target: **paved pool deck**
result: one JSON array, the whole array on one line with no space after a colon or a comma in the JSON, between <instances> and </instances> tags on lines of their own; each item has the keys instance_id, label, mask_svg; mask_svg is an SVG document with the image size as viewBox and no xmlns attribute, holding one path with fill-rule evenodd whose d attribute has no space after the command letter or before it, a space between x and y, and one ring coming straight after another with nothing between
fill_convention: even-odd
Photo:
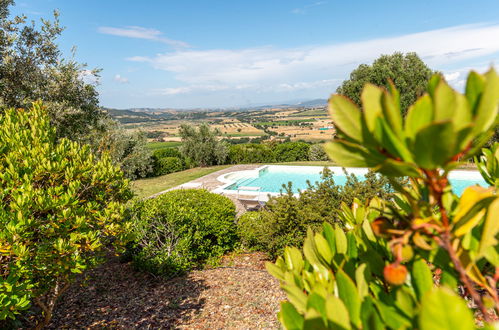
<instances>
[{"instance_id":1,"label":"paved pool deck","mask_svg":"<svg viewBox=\"0 0 499 330\"><path fill-rule=\"evenodd\" d=\"M149 198L153 198L166 192L173 190L195 188L202 189L206 189L209 191L213 191L218 188L225 184L217 179L221 175L226 174L231 172L247 170L252 170L262 166L262 164L244 164L242 165L235 165L231 167L217 171L212 173L196 179L175 187L169 189L155 194L150 196ZM246 210L242 203L238 200L236 195L223 194L227 197L233 201L236 207L237 213L239 216L246 211ZM239 197L252 197L250 196L241 196Z\"/></svg>"}]
</instances>

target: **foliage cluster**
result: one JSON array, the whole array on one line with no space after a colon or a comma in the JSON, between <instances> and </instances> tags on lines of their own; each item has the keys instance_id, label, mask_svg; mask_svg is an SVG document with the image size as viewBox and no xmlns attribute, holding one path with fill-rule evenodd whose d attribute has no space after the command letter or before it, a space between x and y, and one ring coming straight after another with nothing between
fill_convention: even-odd
<instances>
[{"instance_id":1,"label":"foliage cluster","mask_svg":"<svg viewBox=\"0 0 499 330\"><path fill-rule=\"evenodd\" d=\"M180 171L193 167L193 162L188 158L184 157L178 148L162 148L154 151L152 157L152 165L153 167L152 176L159 176Z\"/></svg>"},{"instance_id":2,"label":"foliage cluster","mask_svg":"<svg viewBox=\"0 0 499 330\"><path fill-rule=\"evenodd\" d=\"M111 243L118 245L126 238L128 225L123 219L124 204L132 195L122 171L113 165L109 157L103 155L100 160L95 159L89 146L83 146L63 138L56 141L55 129L50 125L48 114L41 104L36 103L29 109L9 109L0 115L0 312L0 325L7 318L14 318L34 301L43 312L44 318L39 325L47 324L50 320L56 300L68 287L76 275L97 264L104 252L104 248Z\"/></svg>"},{"instance_id":3,"label":"foliage cluster","mask_svg":"<svg viewBox=\"0 0 499 330\"><path fill-rule=\"evenodd\" d=\"M1 108L18 107L29 108L30 102L43 100L48 109L51 122L57 129L56 134L60 137L66 137L74 140L78 140L88 134L104 116L98 105L98 94L95 88L95 83L98 78L98 70L88 70L85 65L79 63L73 59L64 59L55 41L64 29L60 26L57 12L54 13L54 21L42 20L42 25L39 29L34 22L29 23L26 16L17 16L9 19L9 8L14 2L10 0L0 2L0 55L2 60L0 64L0 104Z\"/></svg>"},{"instance_id":4,"label":"foliage cluster","mask_svg":"<svg viewBox=\"0 0 499 330\"><path fill-rule=\"evenodd\" d=\"M310 146L308 158L308 160L313 161L325 161L329 160L329 157L328 157L326 152L325 152L323 144L318 144L318 143Z\"/></svg>"},{"instance_id":5,"label":"foliage cluster","mask_svg":"<svg viewBox=\"0 0 499 330\"><path fill-rule=\"evenodd\" d=\"M171 191L154 198L136 202L129 210L129 217L133 227L134 242L129 247L128 252L137 268L156 274L166 276L174 276L193 267L201 265L208 260L218 257L232 249L236 241L235 206L228 198L202 190L191 189Z\"/></svg>"},{"instance_id":6,"label":"foliage cluster","mask_svg":"<svg viewBox=\"0 0 499 330\"><path fill-rule=\"evenodd\" d=\"M422 95L425 91L427 83L434 72L420 59L416 53L409 53L405 54L398 52L391 55L383 55L374 61L372 65L362 64L356 69L351 72L349 79L345 81L338 88L336 92L347 97L353 101L356 105L361 106L361 93L364 85L368 83L388 89L391 80L400 93L400 109L405 114L410 105L414 103L418 97Z\"/></svg>"},{"instance_id":7,"label":"foliage cluster","mask_svg":"<svg viewBox=\"0 0 499 330\"><path fill-rule=\"evenodd\" d=\"M499 76L492 70L483 75L473 72L469 74L464 95L452 90L439 75L432 76L426 92L410 107L404 121L401 115L399 92L391 85L390 92L367 83L362 93L363 111L343 96L335 95L330 99L330 111L339 136L325 147L330 157L341 165L370 167L392 178L408 176L411 184L403 186L392 180L396 194L393 200L372 199L369 204L356 201L351 208L343 203L340 216L346 225L342 227L325 224L322 233L309 232L303 246L304 257L297 248L288 248L275 265L269 264L267 269L279 279L289 298L282 306L279 317L285 328L367 328L474 329L475 325L474 314L468 307L467 300L472 300L487 327L492 327L492 308L499 314L499 298L497 291L499 276L499 225L499 199L496 187L484 188L477 186L467 188L461 197L453 194L447 174L461 162L473 156L490 138L497 123L499 98ZM485 152L480 167L491 185L497 182L495 166L487 163L496 161L495 152Z\"/></svg>"},{"instance_id":8,"label":"foliage cluster","mask_svg":"<svg viewBox=\"0 0 499 330\"><path fill-rule=\"evenodd\" d=\"M86 137L81 140L89 144L97 158L104 154L108 154L113 163L121 168L127 178L133 180L145 177L149 175L153 172L153 163L151 159L151 153L147 145L147 139L144 132L128 130L124 128L116 121L105 118L99 121L98 127L92 130Z\"/></svg>"},{"instance_id":9,"label":"foliage cluster","mask_svg":"<svg viewBox=\"0 0 499 330\"><path fill-rule=\"evenodd\" d=\"M390 199L392 189L386 178L375 174L371 172L365 175L365 180L360 180L352 174L347 176L347 182L343 185L336 184L333 178L333 173L326 167L322 174L322 180L313 184L309 183L309 187L298 196L294 195L291 189L291 183L287 186L284 194L270 199L263 210L243 215L238 222L238 233L242 244L247 247L267 252L270 256L275 257L281 254L285 246L299 246L303 243L308 227L315 229L319 228L324 221L331 223L342 223L337 213L342 203L351 204L355 198L364 201L377 197L385 199Z\"/></svg>"},{"instance_id":10,"label":"foliage cluster","mask_svg":"<svg viewBox=\"0 0 499 330\"><path fill-rule=\"evenodd\" d=\"M191 159L200 166L207 166L224 164L228 154L228 147L226 143L218 139L220 132L216 130L211 130L208 125L204 123L197 128L185 124L180 127L179 133L182 139L182 145L180 148L181 153L187 158Z\"/></svg>"},{"instance_id":11,"label":"foliage cluster","mask_svg":"<svg viewBox=\"0 0 499 330\"><path fill-rule=\"evenodd\" d=\"M259 163L285 162L300 161L305 161L309 160L309 151L311 147L309 143L299 142L268 143L260 144L239 144L230 146L228 158L228 162L232 164ZM317 151L317 148L313 149Z\"/></svg>"}]
</instances>

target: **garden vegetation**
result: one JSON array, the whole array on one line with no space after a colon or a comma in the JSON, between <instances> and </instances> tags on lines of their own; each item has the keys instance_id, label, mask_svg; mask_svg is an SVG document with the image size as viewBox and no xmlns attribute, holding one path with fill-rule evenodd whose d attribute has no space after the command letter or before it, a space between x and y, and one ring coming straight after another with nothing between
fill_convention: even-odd
<instances>
[{"instance_id":1,"label":"garden vegetation","mask_svg":"<svg viewBox=\"0 0 499 330\"><path fill-rule=\"evenodd\" d=\"M405 119L401 117L399 93L392 84L389 91L367 84L362 92L363 112L345 96L335 95L330 99L330 112L338 131L338 138L325 147L333 160L344 166L370 167L390 178L410 177L410 185L404 186L391 181L397 193L393 201L375 198L368 202L355 201L351 208L345 203L341 209L342 227L325 223L319 233L309 229L302 251L293 247L288 248L275 264L267 264L268 271L281 281L281 285L290 300L282 303L278 318L286 329L307 329L330 328L354 329L365 328L475 329L475 314L486 327L493 327L494 313L499 313L499 297L497 293L499 261L498 247L499 225L499 205L497 172L498 152L485 151L479 167L491 186L487 189L477 186L468 187L460 197L453 194L448 178L449 171L476 153L489 140L498 119L499 77L492 69L485 76L473 72L469 74L464 95L452 90L440 75L435 75L429 82L426 93L411 106ZM477 311L468 307L468 300L473 300Z\"/></svg>"},{"instance_id":2,"label":"garden vegetation","mask_svg":"<svg viewBox=\"0 0 499 330\"><path fill-rule=\"evenodd\" d=\"M55 129L50 123L48 112L40 103L35 103L30 109L9 109L0 114L0 306L0 327L6 319L13 319L22 311L34 304L40 308L44 317L38 323L39 329L49 323L58 298L69 286L77 275L99 263L110 245L120 246L126 239L129 232L127 222L123 220L124 204L133 196L122 171L113 165L109 157L104 155L97 161L90 148L64 138L57 140Z\"/></svg>"}]
</instances>

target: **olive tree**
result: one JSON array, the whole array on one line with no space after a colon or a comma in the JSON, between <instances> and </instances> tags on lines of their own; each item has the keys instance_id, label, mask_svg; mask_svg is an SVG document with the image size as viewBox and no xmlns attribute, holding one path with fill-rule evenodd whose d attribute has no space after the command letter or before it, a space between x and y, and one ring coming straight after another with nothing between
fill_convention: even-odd
<instances>
[{"instance_id":1,"label":"olive tree","mask_svg":"<svg viewBox=\"0 0 499 330\"><path fill-rule=\"evenodd\" d=\"M207 124L204 123L197 128L189 125L182 125L179 132L182 139L182 145L180 148L181 153L186 157L191 159L201 166L206 166L222 164L224 163L228 155L228 149L227 144L217 138L220 133L218 130L211 130Z\"/></svg>"},{"instance_id":2,"label":"olive tree","mask_svg":"<svg viewBox=\"0 0 499 330\"><path fill-rule=\"evenodd\" d=\"M59 23L59 14L55 11L53 21L42 19L40 28L34 21L28 22L27 17L23 15L9 18L9 8L14 2L7 0L1 0L0 5L0 109L23 107L28 108L32 101L43 100L48 107L51 123L57 127L57 137L66 137L76 140L84 136L105 114L100 110L98 102L98 94L95 87L98 77L99 70L88 70L85 64L81 64L72 58L64 59L56 41L64 29Z\"/></svg>"}]
</instances>

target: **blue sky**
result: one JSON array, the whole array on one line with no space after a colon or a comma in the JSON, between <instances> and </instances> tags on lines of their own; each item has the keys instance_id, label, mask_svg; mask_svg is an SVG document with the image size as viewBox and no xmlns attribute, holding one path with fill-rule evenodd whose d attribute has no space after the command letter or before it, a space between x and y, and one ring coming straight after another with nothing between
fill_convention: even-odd
<instances>
[{"instance_id":1,"label":"blue sky","mask_svg":"<svg viewBox=\"0 0 499 330\"><path fill-rule=\"evenodd\" d=\"M77 59L88 64L90 68L102 68L99 87L100 101L103 106L119 108L144 107L179 108L248 106L328 97L353 69L362 63L370 63L381 54L416 51L431 68L443 71L449 82L457 88L462 88L467 70L485 71L491 64L499 63L499 0L384 1L338 0L301 1L237 0L230 1L110 0L69 1L65 0L17 0L11 14L25 13L30 19L49 18L53 9L59 9L62 25L67 27L58 43L68 57L71 47L77 46Z\"/></svg>"}]
</instances>

